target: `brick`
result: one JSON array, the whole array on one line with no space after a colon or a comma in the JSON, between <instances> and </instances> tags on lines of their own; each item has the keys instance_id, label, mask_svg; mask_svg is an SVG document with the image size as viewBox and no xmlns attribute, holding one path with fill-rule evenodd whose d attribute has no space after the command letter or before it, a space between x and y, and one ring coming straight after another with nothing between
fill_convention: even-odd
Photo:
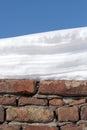
<instances>
[{"instance_id":1,"label":"brick","mask_svg":"<svg viewBox=\"0 0 87 130\"><path fill-rule=\"evenodd\" d=\"M85 107L84 105L81 109L81 119L83 120L87 120L87 104Z\"/></svg>"},{"instance_id":2,"label":"brick","mask_svg":"<svg viewBox=\"0 0 87 130\"><path fill-rule=\"evenodd\" d=\"M16 98L12 96L7 97L9 96L3 96L1 97L0 98L0 105L16 105Z\"/></svg>"},{"instance_id":3,"label":"brick","mask_svg":"<svg viewBox=\"0 0 87 130\"><path fill-rule=\"evenodd\" d=\"M0 109L0 123L4 122L4 110L1 106Z\"/></svg>"},{"instance_id":4,"label":"brick","mask_svg":"<svg viewBox=\"0 0 87 130\"><path fill-rule=\"evenodd\" d=\"M6 111L6 120L9 121L13 121L28 122L51 122L53 120L54 116L53 111L50 109L46 108L42 108L38 107L39 108L33 107L26 108L22 107L18 108L10 107L12 108L8 108Z\"/></svg>"},{"instance_id":5,"label":"brick","mask_svg":"<svg viewBox=\"0 0 87 130\"><path fill-rule=\"evenodd\" d=\"M68 97L69 98L63 98L64 105L65 104L67 104L71 106L76 105L80 105L86 103L86 99L72 99Z\"/></svg>"},{"instance_id":6,"label":"brick","mask_svg":"<svg viewBox=\"0 0 87 130\"><path fill-rule=\"evenodd\" d=\"M46 99L39 99L33 98L21 97L19 100L18 104L20 105L18 106L29 105L40 105L44 106L48 104L46 103L48 103Z\"/></svg>"},{"instance_id":7,"label":"brick","mask_svg":"<svg viewBox=\"0 0 87 130\"><path fill-rule=\"evenodd\" d=\"M63 126L62 126L60 130L87 130L87 124L73 125L75 124L67 124Z\"/></svg>"},{"instance_id":8,"label":"brick","mask_svg":"<svg viewBox=\"0 0 87 130\"><path fill-rule=\"evenodd\" d=\"M70 103L70 105L79 105L85 103L86 103L86 99L78 99L80 100L75 100Z\"/></svg>"},{"instance_id":9,"label":"brick","mask_svg":"<svg viewBox=\"0 0 87 130\"><path fill-rule=\"evenodd\" d=\"M58 108L57 113L58 111L58 117L59 121L73 121L74 122L79 120L78 107L74 106L71 107L67 106L63 106L63 107Z\"/></svg>"},{"instance_id":10,"label":"brick","mask_svg":"<svg viewBox=\"0 0 87 130\"><path fill-rule=\"evenodd\" d=\"M84 96L82 95L86 96L87 94L87 81L69 81L71 80L67 81L61 80L62 81L58 80L59 81L55 80L57 81L41 81L39 85L39 89L38 93L41 94L46 94L44 95L48 94L47 95L49 94L53 95L56 94L54 95L59 95L62 96L60 95L65 96Z\"/></svg>"},{"instance_id":11,"label":"brick","mask_svg":"<svg viewBox=\"0 0 87 130\"><path fill-rule=\"evenodd\" d=\"M0 93L8 93L6 94L10 93L14 94L17 93L20 94L18 93L23 94L34 94L35 92L35 84L36 82L32 80L1 80L0 83Z\"/></svg>"},{"instance_id":12,"label":"brick","mask_svg":"<svg viewBox=\"0 0 87 130\"><path fill-rule=\"evenodd\" d=\"M54 126L25 126L24 125L23 130L58 130L60 129Z\"/></svg>"},{"instance_id":13,"label":"brick","mask_svg":"<svg viewBox=\"0 0 87 130\"><path fill-rule=\"evenodd\" d=\"M56 106L62 106L63 104L63 103L62 99L52 99L49 101L49 105Z\"/></svg>"},{"instance_id":14,"label":"brick","mask_svg":"<svg viewBox=\"0 0 87 130\"><path fill-rule=\"evenodd\" d=\"M0 126L0 130L20 130L20 126L16 125L3 124L1 125Z\"/></svg>"}]
</instances>

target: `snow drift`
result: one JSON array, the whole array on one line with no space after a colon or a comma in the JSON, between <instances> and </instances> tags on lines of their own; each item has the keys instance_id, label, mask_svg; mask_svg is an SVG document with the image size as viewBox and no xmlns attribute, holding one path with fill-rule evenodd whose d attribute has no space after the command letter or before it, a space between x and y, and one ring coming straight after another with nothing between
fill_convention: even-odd
<instances>
[{"instance_id":1,"label":"snow drift","mask_svg":"<svg viewBox=\"0 0 87 130\"><path fill-rule=\"evenodd\" d=\"M87 27L82 27L84 28L79 28L62 30L35 34L22 36L10 38L0 39L0 79L31 79L42 80L40 79L46 80L50 79L71 80L87 80Z\"/></svg>"}]
</instances>

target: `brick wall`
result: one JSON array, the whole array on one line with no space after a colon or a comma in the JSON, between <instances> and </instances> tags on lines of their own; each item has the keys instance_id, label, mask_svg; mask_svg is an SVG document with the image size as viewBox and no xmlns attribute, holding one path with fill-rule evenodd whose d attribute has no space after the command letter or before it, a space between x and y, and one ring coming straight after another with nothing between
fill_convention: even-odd
<instances>
[{"instance_id":1,"label":"brick wall","mask_svg":"<svg viewBox=\"0 0 87 130\"><path fill-rule=\"evenodd\" d=\"M0 80L0 130L87 130L87 81L41 81L39 82L31 80Z\"/></svg>"}]
</instances>

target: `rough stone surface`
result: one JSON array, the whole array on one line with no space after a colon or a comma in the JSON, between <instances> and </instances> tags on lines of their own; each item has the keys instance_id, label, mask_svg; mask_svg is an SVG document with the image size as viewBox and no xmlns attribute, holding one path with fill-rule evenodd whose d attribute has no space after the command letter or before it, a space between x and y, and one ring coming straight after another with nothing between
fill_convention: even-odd
<instances>
[{"instance_id":1,"label":"rough stone surface","mask_svg":"<svg viewBox=\"0 0 87 130\"><path fill-rule=\"evenodd\" d=\"M23 130L58 130L60 129L54 126L25 126L24 125Z\"/></svg>"},{"instance_id":2,"label":"rough stone surface","mask_svg":"<svg viewBox=\"0 0 87 130\"><path fill-rule=\"evenodd\" d=\"M30 98L26 97L22 97L19 99L19 103L17 103L21 106L26 105L40 105L44 106L48 104L46 103L48 103L46 99L42 99Z\"/></svg>"},{"instance_id":3,"label":"rough stone surface","mask_svg":"<svg viewBox=\"0 0 87 130\"><path fill-rule=\"evenodd\" d=\"M6 112L6 116L7 114L6 119L8 121L13 121L28 122L51 122L53 120L54 116L53 111L49 109L45 108L33 108L35 107L26 108L22 107L18 108L14 108L12 107L13 108L8 108Z\"/></svg>"},{"instance_id":4,"label":"rough stone surface","mask_svg":"<svg viewBox=\"0 0 87 130\"><path fill-rule=\"evenodd\" d=\"M38 93L41 94L53 94L65 96L80 96L87 95L87 81L66 81L62 80L64 81L41 81L39 86L39 90Z\"/></svg>"},{"instance_id":5,"label":"rough stone surface","mask_svg":"<svg viewBox=\"0 0 87 130\"><path fill-rule=\"evenodd\" d=\"M58 108L58 117L59 121L70 121L74 122L79 120L78 108L75 106L71 107L67 106L62 107Z\"/></svg>"},{"instance_id":6,"label":"rough stone surface","mask_svg":"<svg viewBox=\"0 0 87 130\"><path fill-rule=\"evenodd\" d=\"M3 80L5 81L1 80L0 83L0 93L11 93L16 94L14 93L27 94L34 94L35 92L35 84L36 82L32 80Z\"/></svg>"}]
</instances>

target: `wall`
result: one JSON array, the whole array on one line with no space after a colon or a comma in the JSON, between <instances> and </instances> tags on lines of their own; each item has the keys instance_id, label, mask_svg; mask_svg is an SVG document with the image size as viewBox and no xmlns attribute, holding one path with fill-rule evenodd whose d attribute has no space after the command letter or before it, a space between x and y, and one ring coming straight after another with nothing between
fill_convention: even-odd
<instances>
[{"instance_id":1,"label":"wall","mask_svg":"<svg viewBox=\"0 0 87 130\"><path fill-rule=\"evenodd\" d=\"M39 81L41 82L30 80L0 80L0 130L87 130L87 81Z\"/></svg>"}]
</instances>

